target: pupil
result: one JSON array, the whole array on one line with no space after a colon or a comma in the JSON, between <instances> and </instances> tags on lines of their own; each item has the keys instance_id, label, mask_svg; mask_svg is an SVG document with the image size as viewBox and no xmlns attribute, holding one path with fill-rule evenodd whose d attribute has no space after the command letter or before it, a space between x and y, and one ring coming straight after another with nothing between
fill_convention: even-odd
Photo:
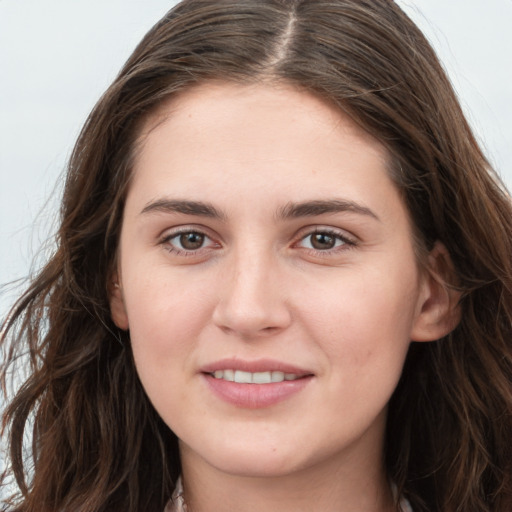
<instances>
[{"instance_id":1,"label":"pupil","mask_svg":"<svg viewBox=\"0 0 512 512\"><path fill-rule=\"evenodd\" d=\"M204 235L197 233L185 233L180 236L180 243L184 249L191 250L199 249L202 245L204 241Z\"/></svg>"},{"instance_id":2,"label":"pupil","mask_svg":"<svg viewBox=\"0 0 512 512\"><path fill-rule=\"evenodd\" d=\"M322 233L317 233L312 235L312 240L311 238L312 246L316 249L329 249L335 246L335 240L333 236L328 234Z\"/></svg>"}]
</instances>

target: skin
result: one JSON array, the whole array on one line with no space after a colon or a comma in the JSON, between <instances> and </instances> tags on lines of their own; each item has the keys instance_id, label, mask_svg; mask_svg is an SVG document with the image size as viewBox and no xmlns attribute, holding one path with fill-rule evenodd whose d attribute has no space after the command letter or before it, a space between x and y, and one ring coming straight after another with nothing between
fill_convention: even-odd
<instances>
[{"instance_id":1,"label":"skin","mask_svg":"<svg viewBox=\"0 0 512 512\"><path fill-rule=\"evenodd\" d=\"M439 244L429 257L430 271L422 271L416 260L409 215L387 171L389 156L381 144L316 97L281 84L237 85L211 82L189 90L165 104L144 125L139 140L140 146L124 213L116 287L111 296L112 317L120 328L129 329L139 376L156 410L179 438L186 498L193 511L320 510L389 511L392 499L382 460L387 403L398 381L410 342L438 339L454 326L454 302L435 273L436 263L447 256ZM218 398L206 383L203 366L225 358L247 361L270 359L291 364L310 372L309 382L300 391L271 407L242 408ZM289 205L310 202L336 201L334 211L302 211ZM187 213L170 201L195 202ZM218 213L198 209L197 202Z\"/></svg>"}]
</instances>

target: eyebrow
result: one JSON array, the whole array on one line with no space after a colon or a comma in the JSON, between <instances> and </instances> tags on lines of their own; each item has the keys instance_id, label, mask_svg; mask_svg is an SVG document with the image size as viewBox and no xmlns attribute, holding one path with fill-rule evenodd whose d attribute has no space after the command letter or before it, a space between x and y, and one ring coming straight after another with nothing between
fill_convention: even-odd
<instances>
[{"instance_id":1,"label":"eyebrow","mask_svg":"<svg viewBox=\"0 0 512 512\"><path fill-rule=\"evenodd\" d=\"M278 218L287 219L305 217L309 217L326 214L346 212L355 213L361 215L368 216L380 221L379 217L370 209L353 201L338 199L330 200L315 200L296 203L290 202L278 211Z\"/></svg>"},{"instance_id":2,"label":"eyebrow","mask_svg":"<svg viewBox=\"0 0 512 512\"><path fill-rule=\"evenodd\" d=\"M213 205L204 202L184 200L178 200L163 198L151 202L146 205L140 213L143 214L154 212L173 213L179 213L187 215L191 215L219 219L225 219L225 215L216 209Z\"/></svg>"},{"instance_id":3,"label":"eyebrow","mask_svg":"<svg viewBox=\"0 0 512 512\"><path fill-rule=\"evenodd\" d=\"M326 214L345 212L349 212L371 217L377 220L381 220L370 208L349 200L333 199L331 200L315 200L300 202L290 202L278 210L277 215L277 219L291 219L305 217L311 217ZM154 212L175 213L225 220L226 216L211 204L206 202L186 200L179 200L163 198L151 202L146 205L140 213L143 214Z\"/></svg>"}]
</instances>

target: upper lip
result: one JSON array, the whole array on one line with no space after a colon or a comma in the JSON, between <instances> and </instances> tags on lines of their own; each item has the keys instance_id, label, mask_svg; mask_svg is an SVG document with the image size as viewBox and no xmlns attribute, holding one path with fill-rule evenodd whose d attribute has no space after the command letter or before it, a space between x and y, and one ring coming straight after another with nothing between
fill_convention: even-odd
<instances>
[{"instance_id":1,"label":"upper lip","mask_svg":"<svg viewBox=\"0 0 512 512\"><path fill-rule=\"evenodd\" d=\"M218 370L225 370L230 369L235 370L239 370L251 373L273 371L280 371L284 373L293 374L300 376L312 375L314 372L281 361L269 359L261 359L252 361L233 358L227 358L204 365L199 370L204 373L213 373Z\"/></svg>"}]
</instances>

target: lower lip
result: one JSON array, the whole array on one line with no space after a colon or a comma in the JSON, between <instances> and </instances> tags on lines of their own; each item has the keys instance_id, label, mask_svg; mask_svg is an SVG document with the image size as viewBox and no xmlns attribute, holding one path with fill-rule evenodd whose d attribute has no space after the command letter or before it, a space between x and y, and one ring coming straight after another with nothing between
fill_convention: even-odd
<instances>
[{"instance_id":1,"label":"lower lip","mask_svg":"<svg viewBox=\"0 0 512 512\"><path fill-rule=\"evenodd\" d=\"M209 374L203 374L208 385L215 395L224 401L241 408L254 409L269 407L279 403L291 397L299 392L312 381L313 376L308 376L295 380L264 384L244 384L218 379Z\"/></svg>"}]
</instances>

